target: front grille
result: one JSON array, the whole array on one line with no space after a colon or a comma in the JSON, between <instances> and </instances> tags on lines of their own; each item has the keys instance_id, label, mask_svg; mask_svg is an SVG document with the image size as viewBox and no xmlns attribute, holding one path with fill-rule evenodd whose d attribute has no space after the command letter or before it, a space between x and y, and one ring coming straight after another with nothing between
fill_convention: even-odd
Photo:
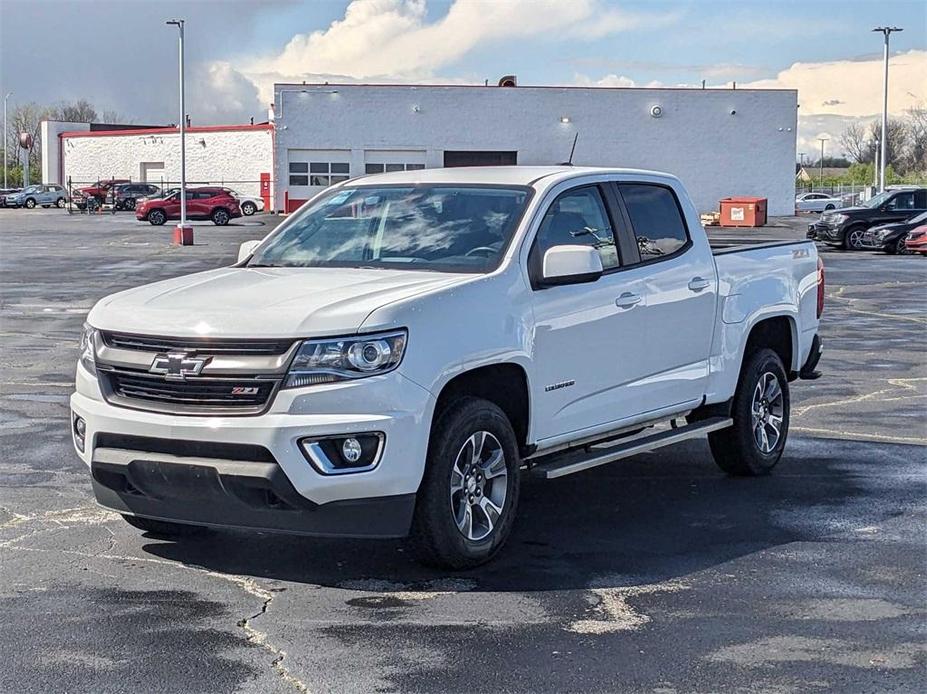
<instances>
[{"instance_id":1,"label":"front grille","mask_svg":"<svg viewBox=\"0 0 927 694\"><path fill-rule=\"evenodd\" d=\"M292 346L294 339L267 339L247 340L220 338L180 338L136 335L110 332L102 332L103 342L110 347L131 350L151 352L175 352L248 355L282 355Z\"/></svg>"},{"instance_id":2,"label":"front grille","mask_svg":"<svg viewBox=\"0 0 927 694\"><path fill-rule=\"evenodd\" d=\"M140 372L112 369L99 371L107 398L114 404L141 409L180 414L256 414L263 411L279 383L279 379L236 377L196 377L185 381L168 380L161 376Z\"/></svg>"}]
</instances>

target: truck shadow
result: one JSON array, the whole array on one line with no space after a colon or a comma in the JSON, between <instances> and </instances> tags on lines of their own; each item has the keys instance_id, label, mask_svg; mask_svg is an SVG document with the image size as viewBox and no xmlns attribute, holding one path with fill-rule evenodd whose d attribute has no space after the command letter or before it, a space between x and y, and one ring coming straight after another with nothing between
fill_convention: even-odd
<instances>
[{"instance_id":1,"label":"truck shadow","mask_svg":"<svg viewBox=\"0 0 927 694\"><path fill-rule=\"evenodd\" d=\"M923 494L923 481L913 468L927 461L927 450L923 447L795 437L773 476L755 479L726 478L712 463L706 442L696 441L555 481L524 480L518 524L508 544L491 564L466 572L443 572L418 566L403 542L315 539L264 533L218 532L197 540L146 544L145 551L158 557L225 573L333 587L375 586L376 592L427 590L450 578L465 582L467 591L536 591L584 588L607 581L609 585L633 585L671 580L777 546L798 542L816 541L876 524L905 510L900 501Z\"/></svg>"}]
</instances>

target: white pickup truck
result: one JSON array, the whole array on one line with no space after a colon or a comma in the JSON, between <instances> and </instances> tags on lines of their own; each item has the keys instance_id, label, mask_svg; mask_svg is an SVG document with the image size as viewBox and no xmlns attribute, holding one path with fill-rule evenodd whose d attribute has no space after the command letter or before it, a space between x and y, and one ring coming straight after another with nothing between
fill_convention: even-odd
<instances>
[{"instance_id":1,"label":"white pickup truck","mask_svg":"<svg viewBox=\"0 0 927 694\"><path fill-rule=\"evenodd\" d=\"M788 433L790 381L816 377L824 273L812 241L712 249L684 187L674 176L646 171L568 167L498 167L412 171L357 178L322 192L262 240L243 244L237 264L124 291L103 299L90 311L82 338L70 426L77 453L90 468L96 499L137 527L155 534L180 535L213 526L357 537L410 537L422 561L456 569L485 562L511 533L523 474L555 478L704 434L721 469L735 475L765 475L781 457Z\"/></svg>"}]
</instances>

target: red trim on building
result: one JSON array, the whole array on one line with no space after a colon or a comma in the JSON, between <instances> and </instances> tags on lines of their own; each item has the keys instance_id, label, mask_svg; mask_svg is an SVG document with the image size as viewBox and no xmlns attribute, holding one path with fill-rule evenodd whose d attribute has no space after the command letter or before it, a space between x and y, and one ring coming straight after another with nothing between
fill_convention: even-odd
<instances>
[{"instance_id":1,"label":"red trim on building","mask_svg":"<svg viewBox=\"0 0 927 694\"><path fill-rule=\"evenodd\" d=\"M179 128L175 127L153 128L130 130L93 131L68 131L59 133L59 138L102 137L171 134L179 133ZM271 123L249 125L199 126L185 128L188 134L262 130L273 131L274 127Z\"/></svg>"}]
</instances>

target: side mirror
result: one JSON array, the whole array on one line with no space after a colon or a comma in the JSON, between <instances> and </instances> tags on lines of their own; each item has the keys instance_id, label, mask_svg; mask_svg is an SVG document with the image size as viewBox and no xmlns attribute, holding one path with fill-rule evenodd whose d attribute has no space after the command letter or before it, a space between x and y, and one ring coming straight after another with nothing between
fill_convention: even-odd
<instances>
[{"instance_id":1,"label":"side mirror","mask_svg":"<svg viewBox=\"0 0 927 694\"><path fill-rule=\"evenodd\" d=\"M261 242L260 240L252 240L241 243L239 250L237 263L241 263L253 254L253 252Z\"/></svg>"},{"instance_id":2,"label":"side mirror","mask_svg":"<svg viewBox=\"0 0 927 694\"><path fill-rule=\"evenodd\" d=\"M604 273L600 255L596 249L586 245L561 245L553 247L546 251L543 260L541 284L545 286L550 286L591 282L595 281Z\"/></svg>"}]
</instances>

